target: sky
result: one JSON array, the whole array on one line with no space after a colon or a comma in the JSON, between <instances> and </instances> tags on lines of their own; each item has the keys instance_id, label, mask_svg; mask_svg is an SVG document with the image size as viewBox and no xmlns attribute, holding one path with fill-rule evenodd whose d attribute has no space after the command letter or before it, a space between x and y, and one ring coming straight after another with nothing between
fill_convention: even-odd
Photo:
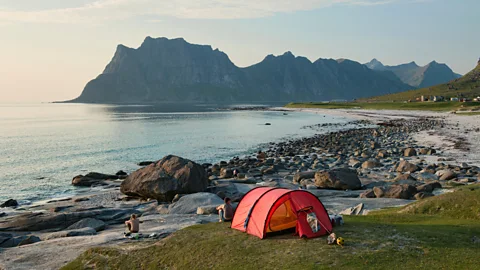
<instances>
[{"instance_id":1,"label":"sky","mask_svg":"<svg viewBox=\"0 0 480 270\"><path fill-rule=\"evenodd\" d=\"M72 99L80 95L86 83L100 74L111 59L118 44L136 48L140 46L146 36L174 38L183 37L190 43L210 45L226 53L237 66L244 67L260 62L269 54L280 55L287 51L314 61L320 58L346 58L364 63L376 58L389 66L413 61L422 66L434 60L441 63L447 63L455 72L463 74L474 68L480 55L480 38L478 34L480 1L476 0L0 0L0 103L21 102L43 102Z\"/></svg>"}]
</instances>

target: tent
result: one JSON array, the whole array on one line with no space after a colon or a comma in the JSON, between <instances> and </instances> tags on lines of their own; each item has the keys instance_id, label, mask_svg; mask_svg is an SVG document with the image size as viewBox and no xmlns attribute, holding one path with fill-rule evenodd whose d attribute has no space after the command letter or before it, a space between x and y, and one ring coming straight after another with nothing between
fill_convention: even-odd
<instances>
[{"instance_id":1,"label":"tent","mask_svg":"<svg viewBox=\"0 0 480 270\"><path fill-rule=\"evenodd\" d=\"M326 209L317 197L311 193L303 190L292 190L280 188L264 187L257 187L246 193L237 206L232 222L231 228L233 228L256 236L262 239L266 237L268 233L281 231L295 228L297 234L301 237L311 238L325 235L332 230L332 225Z\"/></svg>"}]
</instances>

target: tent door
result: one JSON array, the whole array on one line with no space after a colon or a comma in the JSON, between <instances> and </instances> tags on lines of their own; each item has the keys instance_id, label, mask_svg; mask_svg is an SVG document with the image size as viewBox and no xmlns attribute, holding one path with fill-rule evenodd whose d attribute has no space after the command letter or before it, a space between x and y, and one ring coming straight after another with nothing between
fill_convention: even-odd
<instances>
[{"instance_id":1,"label":"tent door","mask_svg":"<svg viewBox=\"0 0 480 270\"><path fill-rule=\"evenodd\" d=\"M317 237L323 235L325 230L319 221L315 213L311 207L308 209L303 209L298 212L297 215L296 234L302 237L310 238Z\"/></svg>"}]
</instances>

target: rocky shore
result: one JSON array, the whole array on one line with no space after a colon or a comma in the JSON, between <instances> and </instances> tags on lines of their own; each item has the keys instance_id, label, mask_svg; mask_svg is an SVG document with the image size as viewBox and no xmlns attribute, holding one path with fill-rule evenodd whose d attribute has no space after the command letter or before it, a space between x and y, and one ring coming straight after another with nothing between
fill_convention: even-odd
<instances>
[{"instance_id":1,"label":"rocky shore","mask_svg":"<svg viewBox=\"0 0 480 270\"><path fill-rule=\"evenodd\" d=\"M79 186L79 195L28 206L16 206L14 199L1 206L16 210L3 215L0 207L0 268L11 269L39 268L46 269L56 269L77 256L87 248L100 245L116 245L131 241L123 237L124 223L133 212L139 215L142 221L141 230L146 237L140 241L150 242L166 236L174 231L190 225L217 221L215 207L227 196L237 203L245 193L257 186L268 186L307 190L318 196L331 214L366 214L371 210L403 205L448 191L450 187L478 182L480 177L480 168L473 164L458 162L450 154L449 149L468 152L472 142L470 138L451 137L452 144L438 143L419 138L419 134L433 134L429 137L447 136L447 130L460 129L442 115L391 115L387 117L371 117L368 113L356 114L361 119L353 124L358 128L323 134L307 138L267 144L260 152L244 157L237 157L214 164L199 164L187 159L170 155L156 162L150 161L141 162L142 168L129 174L122 171L112 174L91 173L74 177L71 184ZM474 127L470 127L469 134L478 134ZM320 125L305 128L322 129Z\"/></svg>"}]
</instances>

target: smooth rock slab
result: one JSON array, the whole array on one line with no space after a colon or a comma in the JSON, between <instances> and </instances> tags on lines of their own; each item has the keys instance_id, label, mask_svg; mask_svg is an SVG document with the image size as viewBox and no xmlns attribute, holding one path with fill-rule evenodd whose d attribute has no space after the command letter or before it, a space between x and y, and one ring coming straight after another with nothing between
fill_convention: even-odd
<instances>
[{"instance_id":1,"label":"smooth rock slab","mask_svg":"<svg viewBox=\"0 0 480 270\"><path fill-rule=\"evenodd\" d=\"M169 214L193 214L197 213L197 208L203 206L220 205L224 203L222 199L215 194L203 192L198 193L186 195L180 198L176 203L172 204L169 208Z\"/></svg>"},{"instance_id":2,"label":"smooth rock slab","mask_svg":"<svg viewBox=\"0 0 480 270\"><path fill-rule=\"evenodd\" d=\"M97 219L91 218L85 218L87 219L83 219L73 224L66 229L67 230L76 230L89 227L95 229L97 232L105 229L105 223L102 221Z\"/></svg>"},{"instance_id":3,"label":"smooth rock slab","mask_svg":"<svg viewBox=\"0 0 480 270\"><path fill-rule=\"evenodd\" d=\"M49 240L58 238L67 237L83 236L94 235L96 234L96 230L92 228L88 227L83 228L71 230L66 230L53 233L50 234L45 237L44 240Z\"/></svg>"},{"instance_id":4,"label":"smooth rock slab","mask_svg":"<svg viewBox=\"0 0 480 270\"><path fill-rule=\"evenodd\" d=\"M40 241L42 240L38 237L33 235L19 236L6 237L6 234L0 234L0 247L3 248L8 248L26 245L35 243Z\"/></svg>"}]
</instances>

